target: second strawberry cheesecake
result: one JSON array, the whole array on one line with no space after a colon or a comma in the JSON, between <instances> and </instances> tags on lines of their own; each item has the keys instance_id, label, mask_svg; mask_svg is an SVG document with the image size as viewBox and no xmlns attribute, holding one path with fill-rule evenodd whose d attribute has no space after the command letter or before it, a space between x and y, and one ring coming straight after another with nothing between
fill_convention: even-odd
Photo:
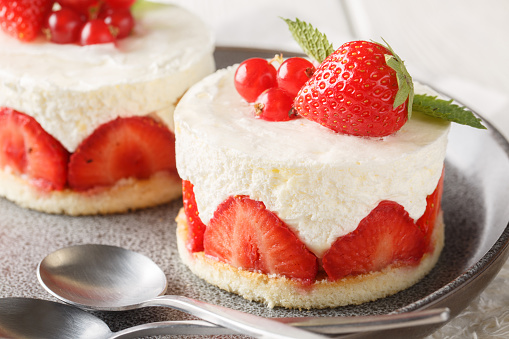
<instances>
[{"instance_id":1,"label":"second strawberry cheesecake","mask_svg":"<svg viewBox=\"0 0 509 339\"><path fill-rule=\"evenodd\" d=\"M210 31L196 16L177 6L158 4L140 0L131 9L114 7L135 1L67 1L42 0L35 2L18 2L18 7L6 2L2 3L0 44L0 195L25 207L51 213L64 213L72 215L121 212L165 203L181 195L181 182L175 167L173 120L173 111L179 99L191 85L214 71L214 42ZM70 20L69 15L77 11L81 29L81 41L64 42L64 36L52 22ZM115 15L131 15L134 22L131 30L114 40L110 33ZM36 14L45 15L48 27L43 29L51 38L34 33ZM75 9L72 5L89 3L91 7ZM84 12L91 18L85 23L80 21L85 17ZM29 6L24 10L19 10L19 6ZM61 19L57 15L68 15ZM98 31L105 26L105 32Z\"/></svg>"}]
</instances>

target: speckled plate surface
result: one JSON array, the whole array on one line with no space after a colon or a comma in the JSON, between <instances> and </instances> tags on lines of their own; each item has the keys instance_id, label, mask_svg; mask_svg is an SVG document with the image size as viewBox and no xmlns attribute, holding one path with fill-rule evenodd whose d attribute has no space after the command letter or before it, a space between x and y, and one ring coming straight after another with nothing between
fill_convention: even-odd
<instances>
[{"instance_id":1,"label":"speckled plate surface","mask_svg":"<svg viewBox=\"0 0 509 339\"><path fill-rule=\"evenodd\" d=\"M467 127L454 125L451 131L447 155L443 203L446 227L446 244L437 266L418 284L393 296L363 305L321 310L301 311L297 310L269 309L257 303L251 302L207 284L194 276L179 260L175 240L175 217L182 204L178 201L155 208L121 215L77 217L51 215L23 209L4 199L0 199L0 297L31 297L54 300L37 282L36 273L37 263L49 253L59 248L77 244L94 243L117 245L145 254L156 262L166 272L169 283L168 294L179 294L268 317L366 315L408 311L431 307L450 307L453 316L462 311L489 283L498 272L508 257L509 231L509 144L491 125L488 131L480 131ZM115 313L99 312L95 313L106 321L114 331L146 322L167 320L192 319L187 314L164 308L147 309ZM274 52L219 48L216 54L218 69L251 56L273 56ZM349 335L348 338L373 337L407 338L422 337L434 331L437 327L421 327L404 330Z\"/></svg>"}]
</instances>

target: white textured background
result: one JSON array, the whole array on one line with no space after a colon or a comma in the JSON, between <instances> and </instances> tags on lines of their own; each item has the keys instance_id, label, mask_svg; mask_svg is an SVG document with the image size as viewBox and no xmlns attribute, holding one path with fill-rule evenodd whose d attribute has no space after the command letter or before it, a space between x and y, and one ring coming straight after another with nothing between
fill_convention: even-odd
<instances>
[{"instance_id":1,"label":"white textured background","mask_svg":"<svg viewBox=\"0 0 509 339\"><path fill-rule=\"evenodd\" d=\"M503 0L342 0L171 0L199 14L216 33L217 45L268 48L279 50L299 51L280 16L292 19L296 17L312 24L327 35L336 48L346 41L354 39L370 39L379 41L382 36L405 61L413 76L443 91L478 112L509 138L509 1ZM479 298L474 301L465 311L429 338L509 338L509 264L507 264Z\"/></svg>"}]
</instances>

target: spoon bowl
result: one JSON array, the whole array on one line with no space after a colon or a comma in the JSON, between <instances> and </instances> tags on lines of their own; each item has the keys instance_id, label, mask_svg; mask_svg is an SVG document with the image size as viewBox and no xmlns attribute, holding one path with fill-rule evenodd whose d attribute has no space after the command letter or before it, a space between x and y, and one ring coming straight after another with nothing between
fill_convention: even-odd
<instances>
[{"instance_id":1,"label":"spoon bowl","mask_svg":"<svg viewBox=\"0 0 509 339\"><path fill-rule=\"evenodd\" d=\"M189 321L173 321L159 322L139 325L116 332L112 332L107 324L99 318L81 309L68 305L46 300L29 298L13 298L0 298L0 338L41 338L64 339L106 339L135 338L144 336L165 335L204 335L227 334L237 334L233 331L204 321L195 320Z\"/></svg>"},{"instance_id":2,"label":"spoon bowl","mask_svg":"<svg viewBox=\"0 0 509 339\"><path fill-rule=\"evenodd\" d=\"M0 300L0 338L35 338L39 337L54 338L98 338L96 339L108 338L112 333L107 325L100 319L84 311L74 307L45 300L25 298L4 298Z\"/></svg>"},{"instance_id":3,"label":"spoon bowl","mask_svg":"<svg viewBox=\"0 0 509 339\"><path fill-rule=\"evenodd\" d=\"M164 294L167 288L167 279L163 271L151 260L142 254L115 246L84 244L60 249L50 254L40 262L37 272L38 279L48 292L64 302L90 310L102 310L119 311L137 308L139 303Z\"/></svg>"}]
</instances>

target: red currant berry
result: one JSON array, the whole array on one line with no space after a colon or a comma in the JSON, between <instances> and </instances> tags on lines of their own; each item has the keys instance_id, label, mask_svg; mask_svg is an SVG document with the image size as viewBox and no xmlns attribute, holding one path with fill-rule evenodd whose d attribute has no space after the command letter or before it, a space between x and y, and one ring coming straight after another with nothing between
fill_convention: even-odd
<instances>
[{"instance_id":1,"label":"red currant berry","mask_svg":"<svg viewBox=\"0 0 509 339\"><path fill-rule=\"evenodd\" d=\"M256 117L270 121L285 121L293 119L297 117L296 111L293 107L293 98L285 91L277 87L273 87L266 90L259 95L254 106Z\"/></svg>"},{"instance_id":2,"label":"red currant berry","mask_svg":"<svg viewBox=\"0 0 509 339\"><path fill-rule=\"evenodd\" d=\"M259 95L266 89L277 86L277 72L274 66L267 60L260 58L252 58L246 60L241 63L235 73L234 80L235 87L238 93L248 102L254 102Z\"/></svg>"},{"instance_id":3,"label":"red currant berry","mask_svg":"<svg viewBox=\"0 0 509 339\"><path fill-rule=\"evenodd\" d=\"M135 21L130 10L128 9L113 9L111 8L104 11L99 14L99 18L103 20L107 25L113 27L114 35L117 39L121 39L127 37L130 33L134 27Z\"/></svg>"},{"instance_id":4,"label":"red currant berry","mask_svg":"<svg viewBox=\"0 0 509 339\"><path fill-rule=\"evenodd\" d=\"M73 43L77 43L79 40L81 30L84 24L80 14L69 8L63 8L53 12L48 16L46 27L50 41L61 44Z\"/></svg>"},{"instance_id":5,"label":"red currant berry","mask_svg":"<svg viewBox=\"0 0 509 339\"><path fill-rule=\"evenodd\" d=\"M309 61L303 58L298 57L294 57L286 60L282 63L278 70L277 75L278 86L288 92L291 96L296 97L299 91L316 70L313 64Z\"/></svg>"},{"instance_id":6,"label":"red currant berry","mask_svg":"<svg viewBox=\"0 0 509 339\"><path fill-rule=\"evenodd\" d=\"M115 9L128 9L134 4L136 0L105 0L106 5L110 8Z\"/></svg>"},{"instance_id":7,"label":"red currant berry","mask_svg":"<svg viewBox=\"0 0 509 339\"><path fill-rule=\"evenodd\" d=\"M88 19L88 16L93 9L94 8L98 8L99 6L99 1L97 0L57 0L57 1L61 6L63 8L70 8L82 14L86 14Z\"/></svg>"},{"instance_id":8,"label":"red currant berry","mask_svg":"<svg viewBox=\"0 0 509 339\"><path fill-rule=\"evenodd\" d=\"M87 45L107 43L115 42L115 39L106 23L100 19L94 19L87 22L83 27L80 38L80 45Z\"/></svg>"}]
</instances>

